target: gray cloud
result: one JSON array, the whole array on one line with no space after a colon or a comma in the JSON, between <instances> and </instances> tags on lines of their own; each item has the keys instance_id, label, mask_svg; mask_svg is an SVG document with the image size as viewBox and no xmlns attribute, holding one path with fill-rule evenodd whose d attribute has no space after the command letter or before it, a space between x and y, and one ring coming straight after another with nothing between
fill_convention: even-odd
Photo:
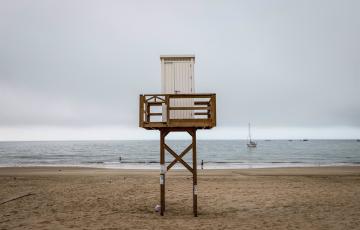
<instances>
[{"instance_id":1,"label":"gray cloud","mask_svg":"<svg viewBox=\"0 0 360 230\"><path fill-rule=\"evenodd\" d=\"M43 125L70 126L99 126L104 125L137 126L138 94L160 92L160 54L173 54L194 53L196 57L196 88L198 92L216 92L218 96L218 126L243 126L250 120L259 126L265 127L310 126L341 126L360 127L360 44L360 18L359 14L360 6L358 1L181 1L173 3L165 1L35 1L5 0L0 2L0 126Z\"/></svg>"}]
</instances>

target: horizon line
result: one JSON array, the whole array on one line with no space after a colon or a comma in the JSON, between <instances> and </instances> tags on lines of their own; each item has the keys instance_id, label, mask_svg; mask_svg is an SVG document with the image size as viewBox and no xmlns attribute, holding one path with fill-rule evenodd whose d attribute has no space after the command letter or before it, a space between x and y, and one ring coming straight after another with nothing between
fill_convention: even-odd
<instances>
[{"instance_id":1,"label":"horizon line","mask_svg":"<svg viewBox=\"0 0 360 230\"><path fill-rule=\"evenodd\" d=\"M67 139L55 139L51 140L0 140L0 143L9 142L66 142L78 142L83 141L81 142L92 141L159 141L159 139L82 139L84 140L78 139L71 140ZM360 138L307 138L297 138L293 139L289 138L271 138L267 139L253 139L256 141L305 141L303 140L312 141L317 141L334 140L332 141L341 140L358 141ZM197 138L197 140L208 141L244 141L248 140L247 138L235 139L207 139ZM178 140L185 141L190 139L178 138L171 138L168 140Z\"/></svg>"}]
</instances>

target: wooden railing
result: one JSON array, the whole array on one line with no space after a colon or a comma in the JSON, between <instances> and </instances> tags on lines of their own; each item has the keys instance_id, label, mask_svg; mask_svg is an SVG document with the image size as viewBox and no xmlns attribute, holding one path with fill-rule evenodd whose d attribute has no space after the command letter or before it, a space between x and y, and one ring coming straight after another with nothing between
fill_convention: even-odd
<instances>
[{"instance_id":1,"label":"wooden railing","mask_svg":"<svg viewBox=\"0 0 360 230\"><path fill-rule=\"evenodd\" d=\"M144 95L140 95L139 122L139 126L144 128L153 129L168 127L187 127L210 128L216 126L216 94L146 94Z\"/></svg>"}]
</instances>

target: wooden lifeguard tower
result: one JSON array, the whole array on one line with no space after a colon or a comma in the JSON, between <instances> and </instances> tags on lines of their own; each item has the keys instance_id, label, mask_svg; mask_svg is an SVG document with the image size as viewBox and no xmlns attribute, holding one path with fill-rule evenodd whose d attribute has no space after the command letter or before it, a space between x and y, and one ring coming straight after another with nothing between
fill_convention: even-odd
<instances>
[{"instance_id":1,"label":"wooden lifeguard tower","mask_svg":"<svg viewBox=\"0 0 360 230\"><path fill-rule=\"evenodd\" d=\"M216 126L216 94L212 93L204 94L196 94L194 84L194 73L195 55L160 55L161 65L161 70L162 94L148 94L140 95L139 112L139 126L149 130L160 130L160 197L161 205L160 214L164 216L165 206L165 175L178 161L188 170L193 174L193 214L197 217L197 167L196 144L196 133L197 129L210 129ZM165 137L172 132L187 132L192 138L192 142L182 153L178 154L169 147L165 141ZM169 152L175 159L169 165L165 166L165 151ZM192 167L182 158L192 149Z\"/></svg>"}]
</instances>

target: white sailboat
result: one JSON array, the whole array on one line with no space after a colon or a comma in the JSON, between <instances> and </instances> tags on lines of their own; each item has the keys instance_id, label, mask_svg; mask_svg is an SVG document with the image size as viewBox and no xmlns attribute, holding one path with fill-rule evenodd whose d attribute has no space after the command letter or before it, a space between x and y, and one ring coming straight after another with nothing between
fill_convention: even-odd
<instances>
[{"instance_id":1,"label":"white sailboat","mask_svg":"<svg viewBox=\"0 0 360 230\"><path fill-rule=\"evenodd\" d=\"M256 142L254 142L251 138L251 134L250 123L248 125L249 141L247 144L247 147L252 148L258 147L257 146Z\"/></svg>"}]
</instances>

